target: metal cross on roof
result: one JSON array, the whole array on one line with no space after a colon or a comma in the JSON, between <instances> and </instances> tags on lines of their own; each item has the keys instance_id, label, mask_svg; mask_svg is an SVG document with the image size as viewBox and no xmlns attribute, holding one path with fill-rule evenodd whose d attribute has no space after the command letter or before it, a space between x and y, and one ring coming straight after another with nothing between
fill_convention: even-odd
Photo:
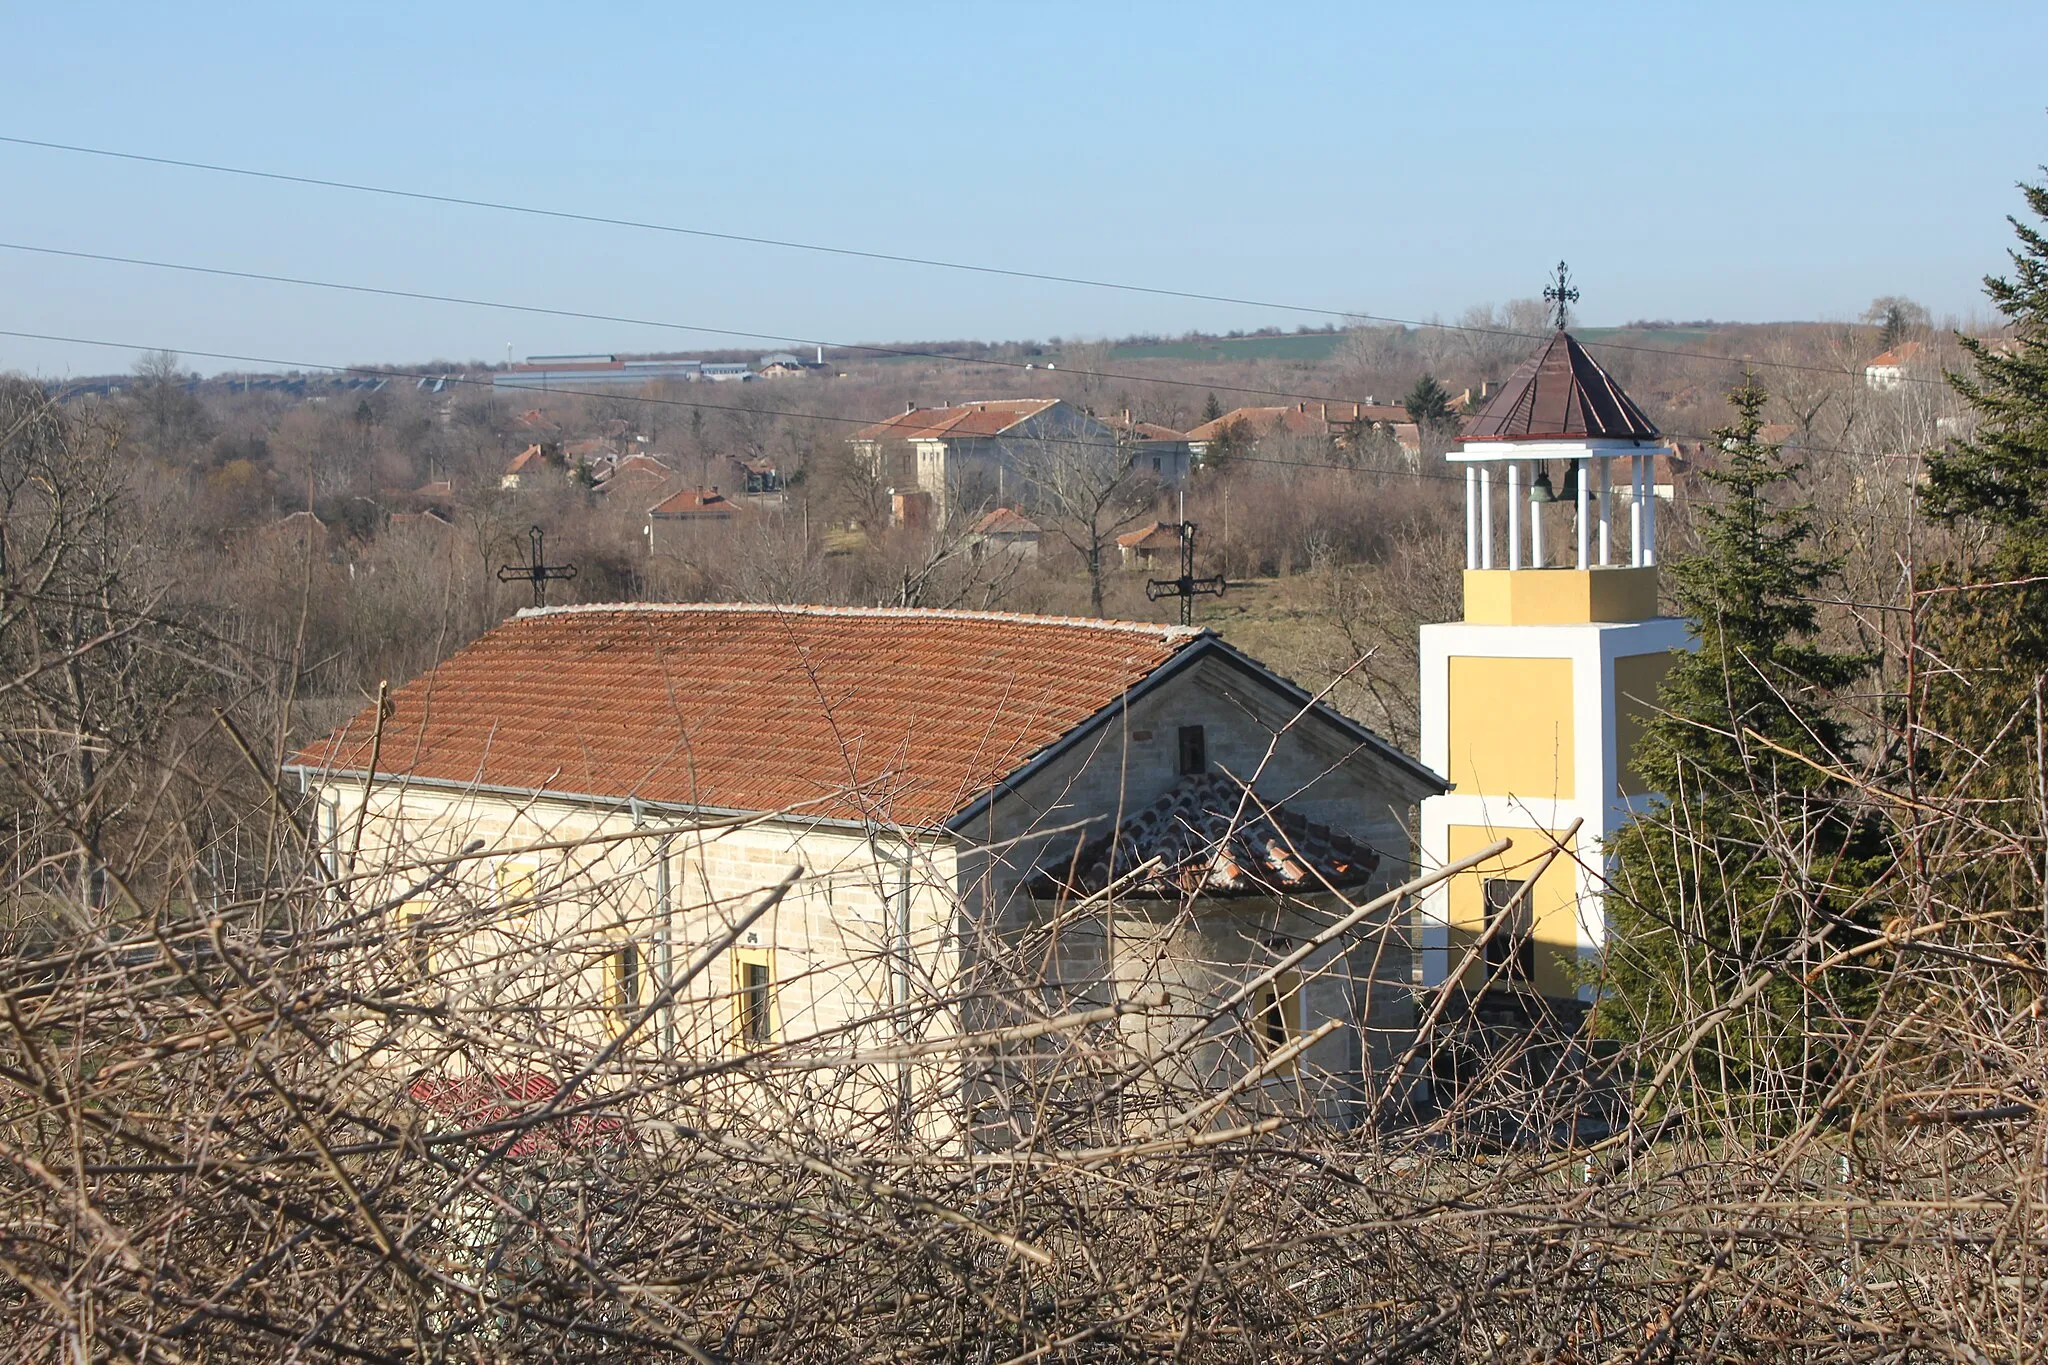
<instances>
[{"instance_id":1,"label":"metal cross on roof","mask_svg":"<svg viewBox=\"0 0 2048 1365\"><path fill-rule=\"evenodd\" d=\"M1577 302L1580 297L1579 291L1570 285L1567 264L1561 259L1556 268L1555 282L1544 289L1542 298L1556 305L1555 324L1558 330L1565 330L1569 319L1568 305Z\"/></svg>"},{"instance_id":2,"label":"metal cross on roof","mask_svg":"<svg viewBox=\"0 0 2048 1365\"><path fill-rule=\"evenodd\" d=\"M525 564L499 566L497 576L500 582L526 581L531 583L536 607L544 607L546 603L546 583L552 580L570 580L577 576L577 568L573 564L553 565L545 563L543 530L537 525L532 525L529 532L530 560Z\"/></svg>"},{"instance_id":3,"label":"metal cross on roof","mask_svg":"<svg viewBox=\"0 0 2048 1365\"><path fill-rule=\"evenodd\" d=\"M1194 575L1194 551L1197 529L1195 524L1184 519L1177 526L1181 555L1181 571L1179 577L1169 580L1149 579L1146 586L1147 599L1155 601L1162 597L1179 597L1181 625L1192 626L1194 598L1199 595L1223 595L1227 586L1222 574L1198 579Z\"/></svg>"}]
</instances>

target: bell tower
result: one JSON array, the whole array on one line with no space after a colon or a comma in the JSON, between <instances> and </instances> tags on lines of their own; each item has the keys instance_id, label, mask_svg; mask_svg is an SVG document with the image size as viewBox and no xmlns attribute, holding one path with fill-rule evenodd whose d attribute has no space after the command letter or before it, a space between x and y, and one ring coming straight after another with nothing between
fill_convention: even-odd
<instances>
[{"instance_id":1,"label":"bell tower","mask_svg":"<svg viewBox=\"0 0 2048 1365\"><path fill-rule=\"evenodd\" d=\"M1425 866L1443 866L1507 835L1515 845L1497 865L1482 865L1435 888L1422 906L1422 967L1425 985L1442 984L1495 919L1501 923L1462 978L1467 989L1538 994L1554 1001L1591 998L1581 983L1581 964L1596 955L1604 939L1603 844L1650 796L1629 758L1673 652L1691 644L1684 621L1657 615L1657 457L1670 452L1649 419L1568 332L1560 296L1558 330L1464 426L1460 448L1446 458L1464 470L1466 523L1463 620L1421 629L1421 757L1453 786L1421 807L1421 845ZM1531 862L1580 819L1573 842L1521 896Z\"/></svg>"}]
</instances>

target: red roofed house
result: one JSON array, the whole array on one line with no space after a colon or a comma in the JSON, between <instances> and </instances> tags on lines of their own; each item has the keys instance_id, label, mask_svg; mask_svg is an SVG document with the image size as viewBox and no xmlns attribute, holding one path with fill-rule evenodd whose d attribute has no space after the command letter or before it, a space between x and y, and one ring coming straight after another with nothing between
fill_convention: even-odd
<instances>
[{"instance_id":1,"label":"red roofed house","mask_svg":"<svg viewBox=\"0 0 2048 1365\"><path fill-rule=\"evenodd\" d=\"M501 489L514 490L539 486L551 468L559 479L566 479L569 473L558 448L545 443L534 443L527 446L507 464L500 483Z\"/></svg>"},{"instance_id":2,"label":"red roofed house","mask_svg":"<svg viewBox=\"0 0 2048 1365\"><path fill-rule=\"evenodd\" d=\"M998 554L1008 554L1024 559L1037 559L1043 532L1039 525L1010 507L999 507L991 510L977 522L970 532L966 542L970 553L977 561Z\"/></svg>"},{"instance_id":3,"label":"red roofed house","mask_svg":"<svg viewBox=\"0 0 2048 1365\"><path fill-rule=\"evenodd\" d=\"M715 487L707 488L685 488L649 508L646 534L651 554L673 553L686 543L692 528L729 522L735 514L736 506Z\"/></svg>"},{"instance_id":4,"label":"red roofed house","mask_svg":"<svg viewBox=\"0 0 2048 1365\"><path fill-rule=\"evenodd\" d=\"M524 1001L499 1032L467 1034L456 1058L389 1045L390 1064L440 1074L520 1075L535 1067L511 1042L524 1018L594 1047L636 1011L653 1010L621 1065L764 1050L799 1059L1025 1022L1013 994L975 994L975 975L1016 947L1045 979L1027 986L1037 1009L1082 1010L1169 996L1118 1020L1109 1037L1195 1084L1225 1085L1292 1042L1305 1049L1274 1084L1240 1086L1239 1102L1255 1110L1306 1106L1340 1123L1355 1118L1414 1036L1405 919L1350 909L1413 875L1409 833L1418 802L1445 784L1421 764L1203 629L944 610L647 604L525 610L291 759L333 868L395 867L349 904L387 907L392 924L462 925L468 937L433 954L431 979L455 1002ZM926 1135L1029 1130L1001 1084L940 1046L918 1065L921 1093L953 1096L914 1115ZM830 1101L886 1123L900 1096L893 1065L880 1078L791 1070L792 1084L839 1086ZM744 924L735 917L792 872L795 878L772 912ZM1192 1027L1196 1041L1168 1054L1162 1041Z\"/></svg>"},{"instance_id":5,"label":"red roofed house","mask_svg":"<svg viewBox=\"0 0 2048 1365\"><path fill-rule=\"evenodd\" d=\"M1866 365L1865 376L1867 388L1879 391L1892 391L1906 381L1910 373L1919 368L1925 347L1920 341L1907 341L1875 357Z\"/></svg>"},{"instance_id":6,"label":"red roofed house","mask_svg":"<svg viewBox=\"0 0 2048 1365\"><path fill-rule=\"evenodd\" d=\"M935 513L942 519L951 506L973 507L1016 499L1027 489L1026 471L1055 443L1070 450L1099 445L1106 455L1117 448L1116 432L1107 424L1059 399L986 400L932 408L907 407L904 412L855 432L847 441L884 485L900 492L916 489L931 494Z\"/></svg>"},{"instance_id":7,"label":"red roofed house","mask_svg":"<svg viewBox=\"0 0 2048 1365\"><path fill-rule=\"evenodd\" d=\"M1128 569L1145 568L1171 563L1177 567L1180 550L1180 523L1168 523L1152 520L1118 536L1117 541L1121 566Z\"/></svg>"},{"instance_id":8,"label":"red roofed house","mask_svg":"<svg viewBox=\"0 0 2048 1365\"><path fill-rule=\"evenodd\" d=\"M1392 440L1413 457L1420 454L1419 438L1405 406L1368 403L1299 402L1289 405L1239 408L1188 431L1186 437L1196 458L1204 457L1212 446L1233 432L1255 448L1278 437L1293 436L1327 441L1338 450L1361 448L1377 437Z\"/></svg>"},{"instance_id":9,"label":"red roofed house","mask_svg":"<svg viewBox=\"0 0 2048 1365\"><path fill-rule=\"evenodd\" d=\"M1134 461L1143 469L1147 469L1169 487L1178 485L1188 477L1193 459L1193 448L1188 434L1162 425L1134 419L1130 410L1125 408L1120 415L1114 415L1105 420L1119 440L1132 447Z\"/></svg>"}]
</instances>

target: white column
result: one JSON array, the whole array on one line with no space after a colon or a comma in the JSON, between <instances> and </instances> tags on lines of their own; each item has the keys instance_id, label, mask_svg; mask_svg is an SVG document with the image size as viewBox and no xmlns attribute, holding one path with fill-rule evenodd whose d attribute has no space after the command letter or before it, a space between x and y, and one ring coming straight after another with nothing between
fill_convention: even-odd
<instances>
[{"instance_id":1,"label":"white column","mask_svg":"<svg viewBox=\"0 0 2048 1365\"><path fill-rule=\"evenodd\" d=\"M1632 455L1628 457L1631 471L1632 491L1630 514L1631 554L1630 562L1632 567L1641 567L1645 564L1643 532L1644 525L1642 460L1639 455Z\"/></svg>"},{"instance_id":2,"label":"white column","mask_svg":"<svg viewBox=\"0 0 2048 1365\"><path fill-rule=\"evenodd\" d=\"M1612 494L1610 458L1603 455L1597 461L1599 477L1598 500L1599 531L1598 562L1603 567L1611 565L1612 520L1611 516Z\"/></svg>"},{"instance_id":3,"label":"white column","mask_svg":"<svg viewBox=\"0 0 2048 1365\"><path fill-rule=\"evenodd\" d=\"M1644 504L1643 513L1644 563L1649 566L1657 564L1656 527L1656 499L1654 454L1643 456L1644 476Z\"/></svg>"},{"instance_id":4,"label":"white column","mask_svg":"<svg viewBox=\"0 0 2048 1365\"><path fill-rule=\"evenodd\" d=\"M1508 536L1508 570L1519 570L1522 566L1522 514L1519 483L1520 461L1509 460L1506 465L1507 522Z\"/></svg>"},{"instance_id":5,"label":"white column","mask_svg":"<svg viewBox=\"0 0 2048 1365\"><path fill-rule=\"evenodd\" d=\"M1589 513L1591 471L1588 461L1581 459L1571 465L1576 491L1576 569L1583 571L1589 567L1589 540L1590 536Z\"/></svg>"},{"instance_id":6,"label":"white column","mask_svg":"<svg viewBox=\"0 0 2048 1365\"><path fill-rule=\"evenodd\" d=\"M1479 567L1478 544L1479 531L1478 484L1478 471L1476 466L1466 465L1465 496L1466 568L1473 569Z\"/></svg>"},{"instance_id":7,"label":"white column","mask_svg":"<svg viewBox=\"0 0 2048 1365\"><path fill-rule=\"evenodd\" d=\"M1480 568L1488 570L1493 569L1494 547L1490 466L1483 465L1479 467L1481 520L1480 527Z\"/></svg>"},{"instance_id":8,"label":"white column","mask_svg":"<svg viewBox=\"0 0 2048 1365\"><path fill-rule=\"evenodd\" d=\"M1528 504L1531 540L1531 567L1540 569L1547 566L1544 546L1543 529L1543 517L1544 505L1531 500ZM1535 472L1532 464L1530 484L1533 493Z\"/></svg>"}]
</instances>

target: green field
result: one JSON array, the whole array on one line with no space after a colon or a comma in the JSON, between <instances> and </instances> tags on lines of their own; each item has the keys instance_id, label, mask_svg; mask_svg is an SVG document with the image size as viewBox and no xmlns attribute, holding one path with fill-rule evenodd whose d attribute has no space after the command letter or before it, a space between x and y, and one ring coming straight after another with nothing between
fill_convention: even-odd
<instances>
[{"instance_id":1,"label":"green field","mask_svg":"<svg viewBox=\"0 0 2048 1365\"><path fill-rule=\"evenodd\" d=\"M1147 345L1118 345L1112 353L1117 359L1147 359L1233 361L1277 360L1314 363L1330 359L1344 339L1343 334L1293 334L1277 336L1236 338L1206 338Z\"/></svg>"},{"instance_id":2,"label":"green field","mask_svg":"<svg viewBox=\"0 0 2048 1365\"><path fill-rule=\"evenodd\" d=\"M1572 334L1584 343L1617 343L1646 348L1677 349L1691 349L1715 334L1707 328L1643 329L1614 328L1577 328Z\"/></svg>"}]
</instances>

